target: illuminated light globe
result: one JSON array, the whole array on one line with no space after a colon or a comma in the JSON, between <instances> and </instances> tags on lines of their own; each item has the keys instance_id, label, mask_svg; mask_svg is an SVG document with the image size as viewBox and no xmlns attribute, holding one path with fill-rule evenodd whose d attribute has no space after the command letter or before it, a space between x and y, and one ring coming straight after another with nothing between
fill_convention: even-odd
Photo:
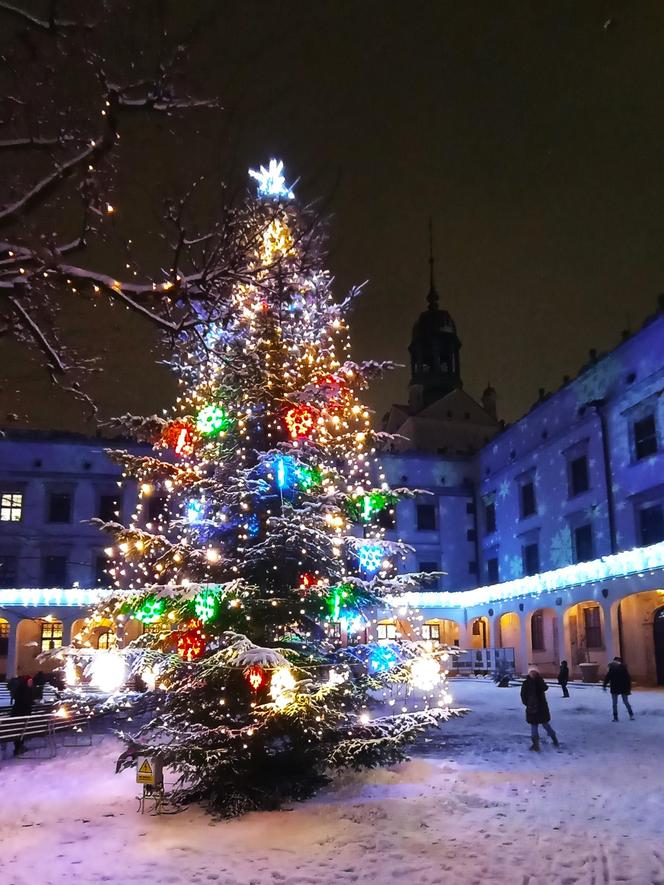
<instances>
[{"instance_id":1,"label":"illuminated light globe","mask_svg":"<svg viewBox=\"0 0 664 885\"><path fill-rule=\"evenodd\" d=\"M306 492L316 489L322 484L322 472L320 468L303 465L297 467L295 472L299 489Z\"/></svg>"},{"instance_id":2,"label":"illuminated light globe","mask_svg":"<svg viewBox=\"0 0 664 885\"><path fill-rule=\"evenodd\" d=\"M290 694L296 686L296 681L289 667L283 666L273 671L270 686L270 694L275 704L279 709L283 709L289 702L290 698Z\"/></svg>"},{"instance_id":3,"label":"illuminated light globe","mask_svg":"<svg viewBox=\"0 0 664 885\"><path fill-rule=\"evenodd\" d=\"M193 454L195 438L192 425L188 422L184 421L176 420L167 425L162 435L162 439L165 445L173 449L178 456L188 456Z\"/></svg>"},{"instance_id":4,"label":"illuminated light globe","mask_svg":"<svg viewBox=\"0 0 664 885\"><path fill-rule=\"evenodd\" d=\"M284 199L289 200L294 198L294 194L292 189L286 185L284 173L284 164L282 160L278 160L271 158L267 168L261 165L259 171L249 169L248 174L257 181L258 185L257 191L259 196L274 199Z\"/></svg>"},{"instance_id":5,"label":"illuminated light globe","mask_svg":"<svg viewBox=\"0 0 664 885\"><path fill-rule=\"evenodd\" d=\"M310 406L306 405L292 406L284 415L284 420L290 436L293 439L303 438L309 436L314 427L318 414L317 410Z\"/></svg>"},{"instance_id":6,"label":"illuminated light globe","mask_svg":"<svg viewBox=\"0 0 664 885\"><path fill-rule=\"evenodd\" d=\"M206 649L206 644L205 637L198 622L192 621L187 629L178 634L177 645L177 654L184 660L188 662L198 660L204 653Z\"/></svg>"},{"instance_id":7,"label":"illuminated light globe","mask_svg":"<svg viewBox=\"0 0 664 885\"><path fill-rule=\"evenodd\" d=\"M382 566L384 554L384 550L383 545L376 543L367 543L358 547L357 554L360 566L365 572L374 573L380 570Z\"/></svg>"},{"instance_id":8,"label":"illuminated light globe","mask_svg":"<svg viewBox=\"0 0 664 885\"><path fill-rule=\"evenodd\" d=\"M217 613L218 607L218 601L216 595L209 590L205 590L196 595L194 602L194 609L197 617L201 622L206 623L212 620Z\"/></svg>"},{"instance_id":9,"label":"illuminated light globe","mask_svg":"<svg viewBox=\"0 0 664 885\"><path fill-rule=\"evenodd\" d=\"M204 503L198 499L191 499L186 506L186 514L187 520L190 524L194 524L200 522L204 514Z\"/></svg>"},{"instance_id":10,"label":"illuminated light globe","mask_svg":"<svg viewBox=\"0 0 664 885\"><path fill-rule=\"evenodd\" d=\"M104 692L114 692L121 688L126 678L126 666L124 658L117 653L105 651L98 652L94 656L91 667L91 684Z\"/></svg>"},{"instance_id":11,"label":"illuminated light globe","mask_svg":"<svg viewBox=\"0 0 664 885\"><path fill-rule=\"evenodd\" d=\"M440 666L436 659L429 657L422 657L413 661L411 665L411 683L414 688L424 691L431 691L439 684L441 679Z\"/></svg>"},{"instance_id":12,"label":"illuminated light globe","mask_svg":"<svg viewBox=\"0 0 664 885\"><path fill-rule=\"evenodd\" d=\"M256 664L245 669L243 675L244 675L253 691L257 692L264 683L266 678L264 670Z\"/></svg>"},{"instance_id":13,"label":"illuminated light globe","mask_svg":"<svg viewBox=\"0 0 664 885\"><path fill-rule=\"evenodd\" d=\"M165 610L166 604L164 599L148 598L138 610L134 614L135 618L145 624L155 623L160 620Z\"/></svg>"},{"instance_id":14,"label":"illuminated light globe","mask_svg":"<svg viewBox=\"0 0 664 885\"><path fill-rule=\"evenodd\" d=\"M214 404L210 404L202 409L197 415L196 424L198 431L205 436L212 436L226 431L230 425L230 421L225 411L221 406Z\"/></svg>"},{"instance_id":15,"label":"illuminated light globe","mask_svg":"<svg viewBox=\"0 0 664 885\"><path fill-rule=\"evenodd\" d=\"M399 661L398 654L394 648L387 646L378 646L372 650L369 660L369 668L374 672L386 672L393 668Z\"/></svg>"}]
</instances>

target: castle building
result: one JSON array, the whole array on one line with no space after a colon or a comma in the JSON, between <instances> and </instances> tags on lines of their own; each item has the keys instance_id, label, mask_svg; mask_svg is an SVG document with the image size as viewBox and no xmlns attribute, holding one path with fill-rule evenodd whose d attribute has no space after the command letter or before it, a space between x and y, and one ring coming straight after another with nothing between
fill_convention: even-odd
<instances>
[{"instance_id":1,"label":"castle building","mask_svg":"<svg viewBox=\"0 0 664 885\"><path fill-rule=\"evenodd\" d=\"M509 650L519 674L535 663L547 675L555 675L562 659L568 660L574 678L602 671L613 656L621 653L638 683L664 685L664 300L636 334L626 334L614 349L601 355L591 350L588 363L554 393L541 395L527 414L507 428L497 420L496 392L488 386L479 403L462 388L459 333L449 312L440 308L432 276L427 306L412 330L409 404L392 406L383 427L399 436L381 456L381 468L391 486L415 489L421 494L399 501L387 538L400 538L414 549L403 564L404 571L438 572L379 621L373 638L383 642L400 636L437 640L471 650L479 669L492 669L498 656ZM73 435L7 431L0 439L0 675L34 671L38 652L70 642L106 580L103 538L87 519L129 518L137 503L137 488L120 484L120 472L103 451L117 442ZM101 626L94 641L103 649L109 638ZM151 498L145 518L160 507L160 499Z\"/></svg>"}]
</instances>

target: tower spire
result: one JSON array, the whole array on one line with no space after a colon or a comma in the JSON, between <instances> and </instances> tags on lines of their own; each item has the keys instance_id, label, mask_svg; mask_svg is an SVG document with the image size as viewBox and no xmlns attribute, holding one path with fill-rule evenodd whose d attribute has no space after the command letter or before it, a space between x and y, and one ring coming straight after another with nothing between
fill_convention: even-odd
<instances>
[{"instance_id":1,"label":"tower spire","mask_svg":"<svg viewBox=\"0 0 664 885\"><path fill-rule=\"evenodd\" d=\"M429 246L430 284L430 288L427 299L430 309L433 309L437 308L438 302L438 294L435 287L434 276L434 263L433 240L433 228L432 217L429 215Z\"/></svg>"}]
</instances>

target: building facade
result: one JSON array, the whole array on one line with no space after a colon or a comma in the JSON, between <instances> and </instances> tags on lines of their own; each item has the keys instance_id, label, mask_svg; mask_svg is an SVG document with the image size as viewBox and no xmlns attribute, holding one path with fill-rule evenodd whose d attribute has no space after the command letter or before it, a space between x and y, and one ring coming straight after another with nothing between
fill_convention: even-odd
<instances>
[{"instance_id":1,"label":"building facade","mask_svg":"<svg viewBox=\"0 0 664 885\"><path fill-rule=\"evenodd\" d=\"M400 566L405 571L438 572L382 619L373 638L418 637L476 650L481 661L494 649L513 648L518 672L534 664L553 676L564 658L577 679L587 663L603 668L615 654L622 654L637 682L664 685L664 305L638 330L601 357L591 351L588 365L553 394L543 394L523 418L506 428L496 420L496 392L488 386L479 404L462 389L456 325L430 292L428 309L414 328L412 389L408 405L392 407L384 426L402 436L380 459L389 485L419 490L417 496L400 501L385 536L404 540L414 550ZM8 432L0 441L0 673L29 672L39 651L70 642L98 588L106 583L103 536L85 521L93 517L128 519L136 508L137 490L130 485L120 486L120 472L103 452L112 442L69 435ZM103 647L105 632L100 628L96 641Z\"/></svg>"}]
</instances>

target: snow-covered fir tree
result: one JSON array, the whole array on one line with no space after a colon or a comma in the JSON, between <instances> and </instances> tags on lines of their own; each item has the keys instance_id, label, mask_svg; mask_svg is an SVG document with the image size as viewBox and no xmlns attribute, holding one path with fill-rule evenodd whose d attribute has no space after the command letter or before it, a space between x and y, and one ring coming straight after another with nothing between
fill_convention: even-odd
<instances>
[{"instance_id":1,"label":"snow-covered fir tree","mask_svg":"<svg viewBox=\"0 0 664 885\"><path fill-rule=\"evenodd\" d=\"M101 527L115 537L110 570L117 588L97 616L112 617L119 634L130 619L142 622L145 632L132 644L142 677L157 697L156 711L129 741L119 765L129 765L137 752L161 754L165 765L180 775L175 801L201 801L217 813L228 816L310 795L335 768L372 766L402 760L406 745L421 731L449 715L442 651L411 644L407 654L374 645L363 655L356 642L371 637L371 618L393 597L422 577L399 574L396 567L408 548L385 539L381 524L401 492L388 489L375 456L375 438L360 393L385 366L352 362L346 317L355 293L341 303L333 299L330 276L323 266L324 227L313 211L298 207L279 162L253 173L259 190L230 221L246 244L244 262L234 268L235 282L177 343L172 363L182 388L173 412L164 418L124 418L124 429L154 444L154 455L111 454L140 485L141 502L131 524L106 523ZM380 691L389 682L424 688L418 707L395 713Z\"/></svg>"}]
</instances>

